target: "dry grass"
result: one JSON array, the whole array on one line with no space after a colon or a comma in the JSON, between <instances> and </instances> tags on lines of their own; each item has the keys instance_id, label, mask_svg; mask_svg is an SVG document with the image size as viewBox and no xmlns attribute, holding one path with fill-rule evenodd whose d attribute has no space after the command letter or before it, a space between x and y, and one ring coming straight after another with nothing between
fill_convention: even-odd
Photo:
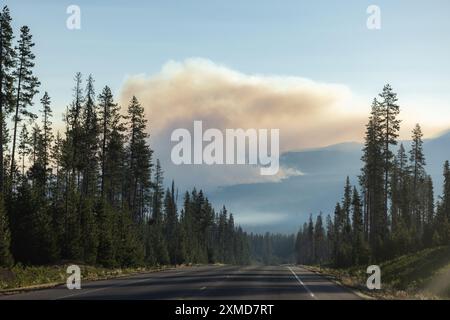
<instances>
[{"instance_id":1,"label":"dry grass","mask_svg":"<svg viewBox=\"0 0 450 320\"><path fill-rule=\"evenodd\" d=\"M450 246L422 250L416 253L404 255L388 261L379 264L381 271L382 290L368 290L366 286L367 275L366 270L367 266L360 266L343 269L339 269L315 266L309 267L312 271L319 272L346 286L350 287L372 297L379 299L450 299Z\"/></svg>"},{"instance_id":2,"label":"dry grass","mask_svg":"<svg viewBox=\"0 0 450 320\"><path fill-rule=\"evenodd\" d=\"M10 269L0 269L0 292L31 287L51 286L65 283L68 276L66 270L68 265L42 266L25 266L17 265ZM122 268L112 269L90 266L80 265L83 280L98 280L118 277L137 273L158 271L166 268L165 267L139 268Z\"/></svg>"}]
</instances>

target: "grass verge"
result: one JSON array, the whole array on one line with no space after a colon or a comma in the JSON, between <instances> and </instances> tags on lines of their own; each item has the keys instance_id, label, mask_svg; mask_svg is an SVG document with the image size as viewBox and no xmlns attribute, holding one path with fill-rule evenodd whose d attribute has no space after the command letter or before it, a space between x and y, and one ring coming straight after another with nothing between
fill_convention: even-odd
<instances>
[{"instance_id":1,"label":"grass verge","mask_svg":"<svg viewBox=\"0 0 450 320\"><path fill-rule=\"evenodd\" d=\"M366 282L369 275L365 273L367 266L360 266L342 269L314 266L308 267L310 270L324 274L339 283L346 286L357 290L365 294L378 299L450 299L450 246L440 247L427 249L414 253L401 256L378 264L381 270L381 277L382 289L373 291L367 289Z\"/></svg>"},{"instance_id":2,"label":"grass verge","mask_svg":"<svg viewBox=\"0 0 450 320\"><path fill-rule=\"evenodd\" d=\"M66 270L69 264L65 265L45 266L24 266L18 265L8 269L0 269L0 294L28 289L36 289L46 287L51 287L60 284L64 284L68 276ZM123 268L111 269L92 266L79 265L82 275L82 280L99 280L113 278L128 275L146 272L153 272L171 268L169 267L157 267Z\"/></svg>"}]
</instances>

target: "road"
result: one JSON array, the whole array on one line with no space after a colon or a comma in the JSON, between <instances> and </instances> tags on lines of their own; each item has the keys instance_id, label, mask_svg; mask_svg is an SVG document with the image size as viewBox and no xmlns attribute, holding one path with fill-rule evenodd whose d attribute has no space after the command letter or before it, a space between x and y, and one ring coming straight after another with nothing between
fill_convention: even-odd
<instances>
[{"instance_id":1,"label":"road","mask_svg":"<svg viewBox=\"0 0 450 320\"><path fill-rule=\"evenodd\" d=\"M69 290L64 286L10 295L0 296L0 300L8 299L49 300L73 299L84 300L131 300L154 299L187 300L219 299L225 300L339 300L360 299L358 295L349 290L334 283L324 277L297 266L199 266L174 269L107 280L82 282L82 290Z\"/></svg>"}]
</instances>

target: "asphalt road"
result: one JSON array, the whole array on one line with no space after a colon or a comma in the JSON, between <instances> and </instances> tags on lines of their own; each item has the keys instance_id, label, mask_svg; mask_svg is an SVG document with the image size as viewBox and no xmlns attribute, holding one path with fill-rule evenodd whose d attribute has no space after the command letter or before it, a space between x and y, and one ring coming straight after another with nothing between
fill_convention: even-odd
<instances>
[{"instance_id":1,"label":"asphalt road","mask_svg":"<svg viewBox=\"0 0 450 320\"><path fill-rule=\"evenodd\" d=\"M356 294L346 288L342 287L323 277L298 266L202 266L198 267L188 267L107 280L82 282L82 290L69 290L64 286L10 295L0 296L0 300L7 299L54 300L67 299L90 300L133 300L152 299L189 300L217 299L228 300L241 300L245 299L254 300L326 300L335 299L339 300L360 299Z\"/></svg>"}]
</instances>

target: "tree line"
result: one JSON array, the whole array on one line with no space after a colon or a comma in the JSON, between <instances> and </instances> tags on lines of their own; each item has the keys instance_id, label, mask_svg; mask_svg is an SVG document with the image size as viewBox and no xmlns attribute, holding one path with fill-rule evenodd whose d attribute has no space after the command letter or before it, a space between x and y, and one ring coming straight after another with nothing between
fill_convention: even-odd
<instances>
[{"instance_id":1,"label":"tree line","mask_svg":"<svg viewBox=\"0 0 450 320\"><path fill-rule=\"evenodd\" d=\"M39 94L40 83L33 71L35 63L34 45L30 29L26 26L21 27L16 44L9 10L5 5L0 14L0 266L9 266L19 262L23 264L46 264L71 261L108 267L218 262L238 264L245 264L250 262L250 248L248 235L235 225L233 215L224 207L217 212L202 191L194 189L185 193L181 210L177 209L178 193L174 183L165 191L161 164L153 159L153 152L149 145L148 125L143 108L136 97L132 97L125 111L116 103L110 87L105 86L97 96L92 75L84 79L81 73L75 74L72 101L64 113L64 132L55 132L52 126L53 118L50 95L45 91L41 97L39 116L31 111L35 97Z\"/></svg>"},{"instance_id":2,"label":"tree line","mask_svg":"<svg viewBox=\"0 0 450 320\"><path fill-rule=\"evenodd\" d=\"M253 233L249 234L250 246L250 253L251 261L256 264L273 265L286 264L295 262L295 234L276 234L267 232L263 234L255 234Z\"/></svg>"},{"instance_id":3,"label":"tree line","mask_svg":"<svg viewBox=\"0 0 450 320\"><path fill-rule=\"evenodd\" d=\"M369 121L366 127L365 140L362 159L363 163L358 186L352 186L348 177L345 184L342 201L336 204L333 216L327 215L324 222L323 214L319 214L314 221L312 215L299 231L296 238L296 256L299 263L307 264L326 263L341 267L381 261L403 254L417 251L429 247L450 244L450 166L447 160L443 167L444 184L442 194L435 203L432 178L425 171L426 159L423 147L423 134L419 123L414 127L411 137L412 142L410 150L406 151L402 143L398 147L398 139L401 122L398 118L400 112L397 96L390 85L386 85L379 96L373 100Z\"/></svg>"}]
</instances>

